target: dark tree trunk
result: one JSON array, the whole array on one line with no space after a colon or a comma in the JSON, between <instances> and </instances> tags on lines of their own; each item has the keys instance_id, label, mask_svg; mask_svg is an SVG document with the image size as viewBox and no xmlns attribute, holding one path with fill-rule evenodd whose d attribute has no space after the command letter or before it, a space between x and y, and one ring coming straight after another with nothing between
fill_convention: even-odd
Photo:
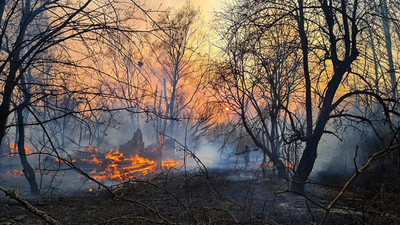
<instances>
[{"instance_id":1,"label":"dark tree trunk","mask_svg":"<svg viewBox=\"0 0 400 225\"><path fill-rule=\"evenodd\" d=\"M311 86L307 83L311 81L309 76L307 56L308 58L308 45L307 34L304 27L305 19L303 9L303 0L298 0L299 6L298 24L300 37L302 45L304 74L306 85L307 133L306 131L306 146L292 180L291 190L295 192L303 193L305 189L305 184L314 166L315 161L317 157L317 148L323 134L326 125L330 117L330 113L338 106L333 101L336 95L337 90L343 79L344 74L350 69L353 62L355 61L359 54L357 47L357 35L359 32L356 25L356 15L358 4L354 0L352 16L350 18L346 11L348 2L343 0L340 2L342 18L344 50L344 60L339 59L338 52L337 37L335 33L335 23L340 23L334 17L333 2L324 0L320 2L320 6L324 14L324 20L326 21L329 40L329 53L334 72L331 78L328 82L325 94L323 98L322 106L319 112L315 127L313 128L310 99ZM350 27L348 19L352 22Z\"/></svg>"},{"instance_id":2,"label":"dark tree trunk","mask_svg":"<svg viewBox=\"0 0 400 225\"><path fill-rule=\"evenodd\" d=\"M29 163L27 159L26 154L24 147L25 137L24 128L23 109L21 108L17 110L18 126L18 151L21 163L23 167L23 171L25 176L29 183L31 191L31 194L35 195L39 195L39 191L38 186L36 182L35 173L33 169Z\"/></svg>"},{"instance_id":3,"label":"dark tree trunk","mask_svg":"<svg viewBox=\"0 0 400 225\"><path fill-rule=\"evenodd\" d=\"M311 140L306 143L306 146L304 152L302 156L299 164L292 179L291 188L290 186L291 191L299 193L304 193L305 189L305 185L312 170L314 166L315 161L317 157L317 151L318 143L321 137L321 134L319 137L311 139Z\"/></svg>"}]
</instances>

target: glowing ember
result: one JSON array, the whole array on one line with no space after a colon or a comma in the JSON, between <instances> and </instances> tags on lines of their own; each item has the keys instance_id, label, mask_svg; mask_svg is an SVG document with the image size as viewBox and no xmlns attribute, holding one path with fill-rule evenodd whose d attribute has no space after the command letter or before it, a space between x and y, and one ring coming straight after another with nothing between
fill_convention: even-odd
<instances>
[{"instance_id":1,"label":"glowing ember","mask_svg":"<svg viewBox=\"0 0 400 225\"><path fill-rule=\"evenodd\" d=\"M285 166L287 168L289 168L294 169L294 165L290 163L286 163Z\"/></svg>"},{"instance_id":2,"label":"glowing ember","mask_svg":"<svg viewBox=\"0 0 400 225\"><path fill-rule=\"evenodd\" d=\"M89 190L89 192L93 192L93 188L90 187Z\"/></svg>"},{"instance_id":3,"label":"glowing ember","mask_svg":"<svg viewBox=\"0 0 400 225\"><path fill-rule=\"evenodd\" d=\"M285 164L284 162L284 167L287 168L294 169L294 165L290 163L286 162ZM274 164L272 162L268 162L270 163L267 163L267 167L274 167Z\"/></svg>"},{"instance_id":4,"label":"glowing ember","mask_svg":"<svg viewBox=\"0 0 400 225\"><path fill-rule=\"evenodd\" d=\"M21 170L9 170L7 171L7 175L20 176L24 175L22 168Z\"/></svg>"},{"instance_id":5,"label":"glowing ember","mask_svg":"<svg viewBox=\"0 0 400 225\"><path fill-rule=\"evenodd\" d=\"M90 146L86 146L85 148L85 152L98 153L99 151L100 150L96 147Z\"/></svg>"},{"instance_id":6,"label":"glowing ember","mask_svg":"<svg viewBox=\"0 0 400 225\"><path fill-rule=\"evenodd\" d=\"M58 163L63 161L58 158L55 158L55 161ZM74 163L77 161L74 159L73 158L71 162Z\"/></svg>"},{"instance_id":7,"label":"glowing ember","mask_svg":"<svg viewBox=\"0 0 400 225\"><path fill-rule=\"evenodd\" d=\"M102 162L98 159L96 155L91 155L92 159L81 159L82 162L86 162L92 164L101 164Z\"/></svg>"}]
</instances>

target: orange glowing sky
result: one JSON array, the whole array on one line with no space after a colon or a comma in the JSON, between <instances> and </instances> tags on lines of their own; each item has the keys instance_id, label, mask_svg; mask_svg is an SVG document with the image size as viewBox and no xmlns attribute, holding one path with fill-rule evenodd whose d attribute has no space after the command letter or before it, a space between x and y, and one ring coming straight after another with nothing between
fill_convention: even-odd
<instances>
[{"instance_id":1,"label":"orange glowing sky","mask_svg":"<svg viewBox=\"0 0 400 225\"><path fill-rule=\"evenodd\" d=\"M218 11L226 0L193 0L189 2L196 7L200 7L200 9L205 19L211 19L214 12L214 11ZM186 4L187 0L150 0L146 1L146 6L147 6L151 9L155 9L162 8L160 9L171 8L178 8Z\"/></svg>"}]
</instances>

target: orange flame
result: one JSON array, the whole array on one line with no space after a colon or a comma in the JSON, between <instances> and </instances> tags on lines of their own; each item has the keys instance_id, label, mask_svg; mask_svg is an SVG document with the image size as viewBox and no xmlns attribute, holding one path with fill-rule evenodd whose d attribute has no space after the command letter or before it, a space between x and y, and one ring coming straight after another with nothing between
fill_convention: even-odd
<instances>
[{"instance_id":1,"label":"orange flame","mask_svg":"<svg viewBox=\"0 0 400 225\"><path fill-rule=\"evenodd\" d=\"M88 146L86 146L85 149L86 152L94 153L98 153L99 151L98 147Z\"/></svg>"},{"instance_id":2,"label":"orange flame","mask_svg":"<svg viewBox=\"0 0 400 225\"><path fill-rule=\"evenodd\" d=\"M89 173L96 179L99 180L115 180L120 181L134 179L135 177L144 176L148 175L149 173L156 172L157 168L157 164L154 160L139 156L140 155L130 156L126 156L121 152L117 149L112 149L104 156L104 160L100 160L96 154L92 154L90 159L81 159L81 161L91 164L96 164L100 167L92 169ZM175 161L172 159L169 159L161 161L161 168L164 169L172 168L176 168L180 165L180 161Z\"/></svg>"},{"instance_id":3,"label":"orange flame","mask_svg":"<svg viewBox=\"0 0 400 225\"><path fill-rule=\"evenodd\" d=\"M286 163L285 166L287 168L289 168L294 169L294 165L290 163Z\"/></svg>"},{"instance_id":4,"label":"orange flame","mask_svg":"<svg viewBox=\"0 0 400 225\"><path fill-rule=\"evenodd\" d=\"M58 164L59 163L63 161L59 158L55 158L55 160ZM71 162L74 163L76 162L76 159L72 159Z\"/></svg>"},{"instance_id":5,"label":"orange flame","mask_svg":"<svg viewBox=\"0 0 400 225\"><path fill-rule=\"evenodd\" d=\"M18 152L18 146L15 146L15 143L10 143L9 147L10 147L11 156L16 155ZM33 152L28 146L24 146L25 154L28 155L33 153Z\"/></svg>"},{"instance_id":6,"label":"orange flame","mask_svg":"<svg viewBox=\"0 0 400 225\"><path fill-rule=\"evenodd\" d=\"M103 162L99 160L96 155L92 154L94 155L91 155L92 159L80 159L80 161L85 162L92 164L100 164Z\"/></svg>"},{"instance_id":7,"label":"orange flame","mask_svg":"<svg viewBox=\"0 0 400 225\"><path fill-rule=\"evenodd\" d=\"M179 161L175 161L172 159L166 159L168 160L163 160L162 163L162 168L177 168L180 164L180 162Z\"/></svg>"},{"instance_id":8,"label":"orange flame","mask_svg":"<svg viewBox=\"0 0 400 225\"><path fill-rule=\"evenodd\" d=\"M284 165L285 169L286 168L294 169L294 165L288 162L287 161ZM272 162L268 162L270 163L267 163L267 167L274 167L274 164Z\"/></svg>"},{"instance_id":9,"label":"orange flame","mask_svg":"<svg viewBox=\"0 0 400 225\"><path fill-rule=\"evenodd\" d=\"M111 149L108 154L106 154L105 158L110 160L114 162L122 162L123 158L124 158L124 154L119 152L119 150L118 149L114 151L115 150Z\"/></svg>"},{"instance_id":10,"label":"orange flame","mask_svg":"<svg viewBox=\"0 0 400 225\"><path fill-rule=\"evenodd\" d=\"M117 149L110 149L107 154L102 154L97 147L87 146L85 149L84 154L76 159L72 159L72 162L80 161L80 162L89 164L96 167L91 169L88 173L95 179L100 181L109 180L121 181L134 179L134 178L147 175L155 172L159 169L163 169L176 168L180 166L181 162L172 159L162 160L160 167L155 160L136 155L126 156ZM63 162L63 159L55 158L55 162ZM83 177L82 175L78 175L79 177ZM93 182L90 179L89 182Z\"/></svg>"}]
</instances>

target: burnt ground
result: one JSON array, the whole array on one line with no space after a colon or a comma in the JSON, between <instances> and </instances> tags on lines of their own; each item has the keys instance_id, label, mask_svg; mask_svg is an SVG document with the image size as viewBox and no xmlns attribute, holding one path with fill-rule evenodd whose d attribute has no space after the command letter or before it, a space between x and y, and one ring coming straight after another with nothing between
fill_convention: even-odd
<instances>
[{"instance_id":1,"label":"burnt ground","mask_svg":"<svg viewBox=\"0 0 400 225\"><path fill-rule=\"evenodd\" d=\"M178 171L149 176L144 179L129 182L113 187L113 191L124 199L115 198L109 193L102 189L91 192L83 190L61 196L44 196L40 198L27 197L28 201L39 209L46 212L54 218L64 224L198 224L314 224L320 221L325 212L314 203L327 206L341 188L324 185L308 185L306 197L291 193L286 193L287 185L285 181L272 178L263 178L254 170L219 170L209 172L207 176L200 172L193 171L189 173ZM393 179L385 180L381 174L375 178L372 174L370 180L351 187L331 213L327 224L400 224L400 187L399 182ZM15 224L45 224L41 219L26 210L15 201L5 197L3 193L0 198L0 224L8 225Z\"/></svg>"}]
</instances>

